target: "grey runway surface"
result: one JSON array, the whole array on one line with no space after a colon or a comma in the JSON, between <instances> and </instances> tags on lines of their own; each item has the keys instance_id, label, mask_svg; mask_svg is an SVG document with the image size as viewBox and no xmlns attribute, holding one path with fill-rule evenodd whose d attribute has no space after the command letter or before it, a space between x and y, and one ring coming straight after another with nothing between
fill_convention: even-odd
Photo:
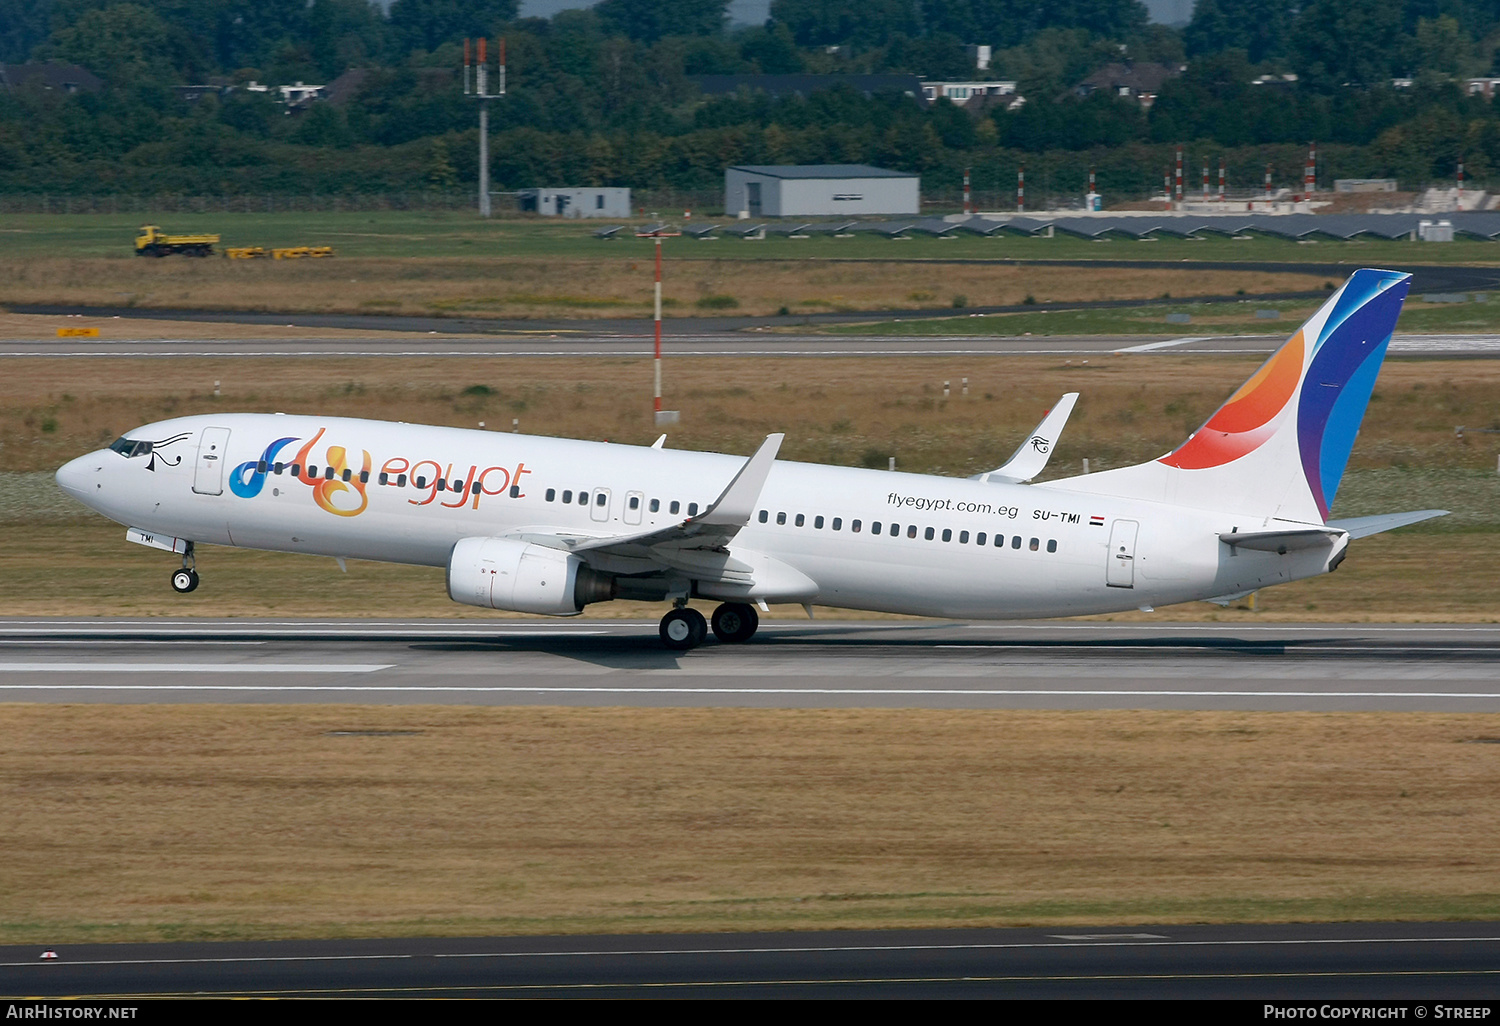
<instances>
[{"instance_id":1,"label":"grey runway surface","mask_svg":"<svg viewBox=\"0 0 1500 1026\"><path fill-rule=\"evenodd\" d=\"M141 341L77 339L41 339L0 342L0 357L288 358L377 357L411 358L542 357L647 357L654 351L650 335L571 332L514 337L476 336L346 339L218 339L188 338ZM737 332L677 334L669 327L663 343L667 357L1008 356L1062 356L1095 357L1116 354L1269 354L1283 343L1286 335L1220 336L1041 336L923 335L919 336L778 334ZM1396 335L1388 352L1395 357L1500 357L1500 334ZM1297 326L1288 322L1287 334Z\"/></svg>"},{"instance_id":2,"label":"grey runway surface","mask_svg":"<svg viewBox=\"0 0 1500 1026\"><path fill-rule=\"evenodd\" d=\"M811 708L1144 709L1500 712L1500 628L1482 625L1127 624L1067 622L1003 624L930 621L768 622L750 645L709 644L682 654L663 648L654 621L417 621L0 619L0 700L18 702L205 703L306 703Z\"/></svg>"},{"instance_id":3,"label":"grey runway surface","mask_svg":"<svg viewBox=\"0 0 1500 1026\"><path fill-rule=\"evenodd\" d=\"M33 999L56 997L139 999L155 997L823 997L1204 998L1254 1000L1428 1000L1492 1002L1500 990L1500 923L1401 923L1249 926L1170 926L681 935L90 945L56 948L57 959L42 961L42 947L0 947L0 996Z\"/></svg>"}]
</instances>

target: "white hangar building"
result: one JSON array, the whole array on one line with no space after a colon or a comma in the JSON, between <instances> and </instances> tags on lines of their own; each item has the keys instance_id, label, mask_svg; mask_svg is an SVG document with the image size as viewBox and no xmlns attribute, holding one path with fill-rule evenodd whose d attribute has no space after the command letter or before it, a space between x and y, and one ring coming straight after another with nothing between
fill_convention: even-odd
<instances>
[{"instance_id":1,"label":"white hangar building","mask_svg":"<svg viewBox=\"0 0 1500 1026\"><path fill-rule=\"evenodd\" d=\"M784 166L745 165L728 167L725 172L725 212L729 217L744 213L752 218L792 216L915 215L920 213L920 176L866 165L818 165Z\"/></svg>"}]
</instances>

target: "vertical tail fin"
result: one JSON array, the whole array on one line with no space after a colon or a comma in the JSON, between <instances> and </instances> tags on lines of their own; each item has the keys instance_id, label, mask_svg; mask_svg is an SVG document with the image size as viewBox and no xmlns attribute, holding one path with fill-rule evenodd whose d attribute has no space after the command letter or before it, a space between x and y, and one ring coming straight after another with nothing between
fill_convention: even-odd
<instances>
[{"instance_id":1,"label":"vertical tail fin","mask_svg":"<svg viewBox=\"0 0 1500 1026\"><path fill-rule=\"evenodd\" d=\"M1053 484L1072 490L1123 496L1309 523L1325 523L1332 505L1410 283L1409 274L1363 268L1355 272L1295 334L1193 434L1174 451L1150 463Z\"/></svg>"}]
</instances>

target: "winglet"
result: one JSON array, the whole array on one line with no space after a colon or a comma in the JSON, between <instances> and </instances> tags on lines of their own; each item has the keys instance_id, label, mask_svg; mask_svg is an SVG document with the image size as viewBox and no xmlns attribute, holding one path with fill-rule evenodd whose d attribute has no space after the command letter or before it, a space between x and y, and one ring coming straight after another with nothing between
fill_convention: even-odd
<instances>
[{"instance_id":1,"label":"winglet","mask_svg":"<svg viewBox=\"0 0 1500 1026\"><path fill-rule=\"evenodd\" d=\"M701 515L690 522L712 525L741 526L749 522L756 502L763 488L785 436L781 433L769 434L753 456L748 460L718 499Z\"/></svg>"},{"instance_id":2,"label":"winglet","mask_svg":"<svg viewBox=\"0 0 1500 1026\"><path fill-rule=\"evenodd\" d=\"M993 471L973 476L972 480L1003 483L1024 483L1037 477L1044 469L1078 398L1078 392L1065 394L1016 451L1007 463Z\"/></svg>"}]
</instances>

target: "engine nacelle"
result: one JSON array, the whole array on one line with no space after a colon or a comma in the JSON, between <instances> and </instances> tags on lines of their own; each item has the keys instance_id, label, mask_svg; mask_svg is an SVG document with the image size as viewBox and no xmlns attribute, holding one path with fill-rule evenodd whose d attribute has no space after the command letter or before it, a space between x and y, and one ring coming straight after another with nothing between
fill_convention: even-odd
<instances>
[{"instance_id":1,"label":"engine nacelle","mask_svg":"<svg viewBox=\"0 0 1500 1026\"><path fill-rule=\"evenodd\" d=\"M591 570L578 556L536 544L505 538L477 537L460 540L453 548L447 569L447 585L450 598L461 603L503 610L553 615L575 615L587 604L614 598L616 590L614 577Z\"/></svg>"}]
</instances>

